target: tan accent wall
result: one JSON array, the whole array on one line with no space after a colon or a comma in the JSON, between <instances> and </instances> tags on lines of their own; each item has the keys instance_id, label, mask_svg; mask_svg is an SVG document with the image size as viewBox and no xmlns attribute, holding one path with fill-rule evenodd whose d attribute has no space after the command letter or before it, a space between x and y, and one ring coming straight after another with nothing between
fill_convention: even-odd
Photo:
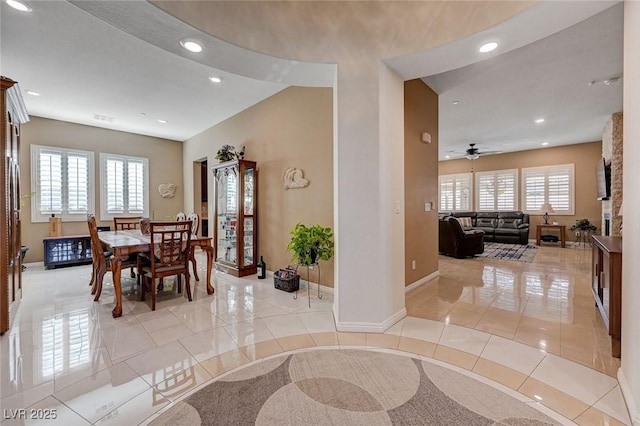
<instances>
[{"instance_id":1,"label":"tan accent wall","mask_svg":"<svg viewBox=\"0 0 640 426\"><path fill-rule=\"evenodd\" d=\"M159 220L172 217L183 208L182 143L169 140L48 119L32 116L30 122L22 126L21 137L21 184L23 193L31 192L31 161L30 144L94 151L95 183L95 213L99 226L112 226L112 221L100 221L99 214L100 210L99 173L100 168L99 157L100 152L149 158L150 212L155 210L155 218ZM36 262L43 261L43 238L48 236L48 223L31 223L31 204L27 200L22 209L22 244L30 247L24 262ZM79 222L63 222L63 235L88 235L86 220ZM177 184L176 196L172 198L162 198L157 191L158 185L169 182Z\"/></svg>"},{"instance_id":2,"label":"tan accent wall","mask_svg":"<svg viewBox=\"0 0 640 426\"><path fill-rule=\"evenodd\" d=\"M404 179L405 191L405 286L412 284L438 270L438 226L437 209L438 187L438 95L420 79L405 81L405 94L404 105L405 113L404 124L405 128L404 149L405 175ZM422 142L422 132L431 133L431 144ZM425 212L425 203L433 202L433 211ZM414 260L417 268L411 268Z\"/></svg>"},{"instance_id":3,"label":"tan accent wall","mask_svg":"<svg viewBox=\"0 0 640 426\"><path fill-rule=\"evenodd\" d=\"M575 163L575 216L560 216L552 214L552 220L567 226L567 235L568 241L574 241L574 236L569 229L577 219L587 218L592 223L598 227L598 233L602 232L599 221L601 214L601 201L596 200L597 195L596 178L596 162L602 158L602 143L598 141L580 144L485 156L473 161L462 159L443 161L439 162L439 175L462 173L475 172L518 168L519 172L521 168ZM529 238L535 240L536 225L543 223L542 215L535 215L530 218L531 224ZM519 188L519 204L521 209L521 189ZM521 185L521 173L519 173L519 186Z\"/></svg>"},{"instance_id":4,"label":"tan accent wall","mask_svg":"<svg viewBox=\"0 0 640 426\"><path fill-rule=\"evenodd\" d=\"M292 253L285 250L290 238L290 230L299 222L333 228L333 96L331 88L312 88L290 87L186 141L185 146L185 165L207 156L209 167L219 162L213 158L219 147L225 144L246 148L245 159L258 162L258 255L263 255L269 271L290 265ZM287 167L300 168L310 183L306 188L284 190L282 176ZM321 263L321 284L333 288L333 260ZM210 236L214 226L212 208L214 204L210 202ZM209 184L209 200L213 197L213 187ZM317 277L313 271L310 279L317 282Z\"/></svg>"}]
</instances>

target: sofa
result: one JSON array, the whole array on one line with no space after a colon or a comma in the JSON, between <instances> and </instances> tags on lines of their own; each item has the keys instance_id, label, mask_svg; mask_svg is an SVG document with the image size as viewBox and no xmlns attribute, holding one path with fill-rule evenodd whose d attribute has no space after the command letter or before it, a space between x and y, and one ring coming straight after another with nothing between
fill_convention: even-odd
<instances>
[{"instance_id":1,"label":"sofa","mask_svg":"<svg viewBox=\"0 0 640 426\"><path fill-rule=\"evenodd\" d=\"M470 226L464 227L468 230L480 230L484 231L484 242L495 242L528 245L530 220L529 215L519 211L501 211L499 212L462 212L440 213L441 218L449 217L466 218L470 218Z\"/></svg>"},{"instance_id":2,"label":"sofa","mask_svg":"<svg viewBox=\"0 0 640 426\"><path fill-rule=\"evenodd\" d=\"M452 256L458 258L470 257L484 252L484 244L483 240L484 232L480 230L464 230L457 219L449 216L439 220L439 252L445 255Z\"/></svg>"}]
</instances>

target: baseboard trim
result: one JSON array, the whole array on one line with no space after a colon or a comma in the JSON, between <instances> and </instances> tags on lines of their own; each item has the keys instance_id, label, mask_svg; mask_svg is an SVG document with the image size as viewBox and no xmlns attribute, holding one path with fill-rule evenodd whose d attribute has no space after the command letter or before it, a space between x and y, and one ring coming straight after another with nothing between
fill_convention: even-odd
<instances>
[{"instance_id":1,"label":"baseboard trim","mask_svg":"<svg viewBox=\"0 0 640 426\"><path fill-rule=\"evenodd\" d=\"M630 387L626 378L623 373L622 367L617 370L617 377L618 381L628 412L632 425L636 426L640 426L640 412L638 412L637 405L632 394Z\"/></svg>"},{"instance_id":2,"label":"baseboard trim","mask_svg":"<svg viewBox=\"0 0 640 426\"><path fill-rule=\"evenodd\" d=\"M373 333L382 333L407 315L406 308L403 307L402 309L381 323L365 322L346 322L336 321L336 329L340 332L350 332ZM334 316L336 317L334 311Z\"/></svg>"},{"instance_id":3,"label":"baseboard trim","mask_svg":"<svg viewBox=\"0 0 640 426\"><path fill-rule=\"evenodd\" d=\"M437 270L432 273L424 277L405 287L405 293L407 293L419 287L440 276L439 270Z\"/></svg>"},{"instance_id":4,"label":"baseboard trim","mask_svg":"<svg viewBox=\"0 0 640 426\"><path fill-rule=\"evenodd\" d=\"M44 266L44 262L42 261L38 262L35 262L23 263L24 266L29 267L37 267Z\"/></svg>"}]
</instances>

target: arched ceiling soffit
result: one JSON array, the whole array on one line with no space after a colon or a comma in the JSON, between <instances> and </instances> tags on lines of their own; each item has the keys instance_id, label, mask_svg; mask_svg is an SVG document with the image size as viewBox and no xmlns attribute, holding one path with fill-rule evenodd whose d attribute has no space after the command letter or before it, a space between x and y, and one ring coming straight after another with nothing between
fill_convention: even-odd
<instances>
[{"instance_id":1,"label":"arched ceiling soffit","mask_svg":"<svg viewBox=\"0 0 640 426\"><path fill-rule=\"evenodd\" d=\"M335 64L348 57L348 63L359 62L354 56L360 54L363 60L384 60L406 79L422 77L464 66L508 51L545 37L598 13L615 3L610 1L576 2L546 2L516 1L512 2L478 1L469 2L447 1L421 2L385 1L362 2L356 1L247 2L243 1L179 1L127 2L109 1L91 2L70 0L75 5L132 35L145 40L156 46L216 68L253 78L293 85L312 86L330 86L334 84ZM176 40L194 35L206 39L207 49L196 56L182 50ZM504 39L506 43L501 51L478 58L477 43L488 37Z\"/></svg>"}]
</instances>

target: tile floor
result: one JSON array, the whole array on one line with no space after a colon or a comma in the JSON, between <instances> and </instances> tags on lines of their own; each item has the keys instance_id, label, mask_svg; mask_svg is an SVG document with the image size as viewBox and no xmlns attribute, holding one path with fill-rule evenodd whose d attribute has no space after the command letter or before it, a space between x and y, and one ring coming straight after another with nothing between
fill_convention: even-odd
<instances>
[{"instance_id":1,"label":"tile floor","mask_svg":"<svg viewBox=\"0 0 640 426\"><path fill-rule=\"evenodd\" d=\"M589 289L590 250L541 247L534 263L472 259L462 260L440 257L440 277L407 295L408 316L383 334L337 333L332 312L332 296L326 293L321 301L312 295L310 309L305 295L294 301L291 295L274 289L270 280L257 280L255 276L240 279L223 274L215 274L216 296L207 296L203 283L196 283L192 304L169 290L160 297L156 311L151 313L148 303L138 302L130 280L124 281L124 309L122 318L112 319L113 291L108 275L100 302L94 302L89 294L90 265L49 271L34 265L25 270L23 299L12 329L0 338L0 401L3 425L37 423L37 419L15 420L16 409L27 409L26 416L51 414L55 408L56 424L144 424L181 397L230 370L284 352L319 347L364 347L408 353L443 363L510 392L563 416L557 418L567 425L631 424L614 373L620 361L608 357L608 337L594 308ZM199 255L199 266L204 277L203 256Z\"/></svg>"}]
</instances>

